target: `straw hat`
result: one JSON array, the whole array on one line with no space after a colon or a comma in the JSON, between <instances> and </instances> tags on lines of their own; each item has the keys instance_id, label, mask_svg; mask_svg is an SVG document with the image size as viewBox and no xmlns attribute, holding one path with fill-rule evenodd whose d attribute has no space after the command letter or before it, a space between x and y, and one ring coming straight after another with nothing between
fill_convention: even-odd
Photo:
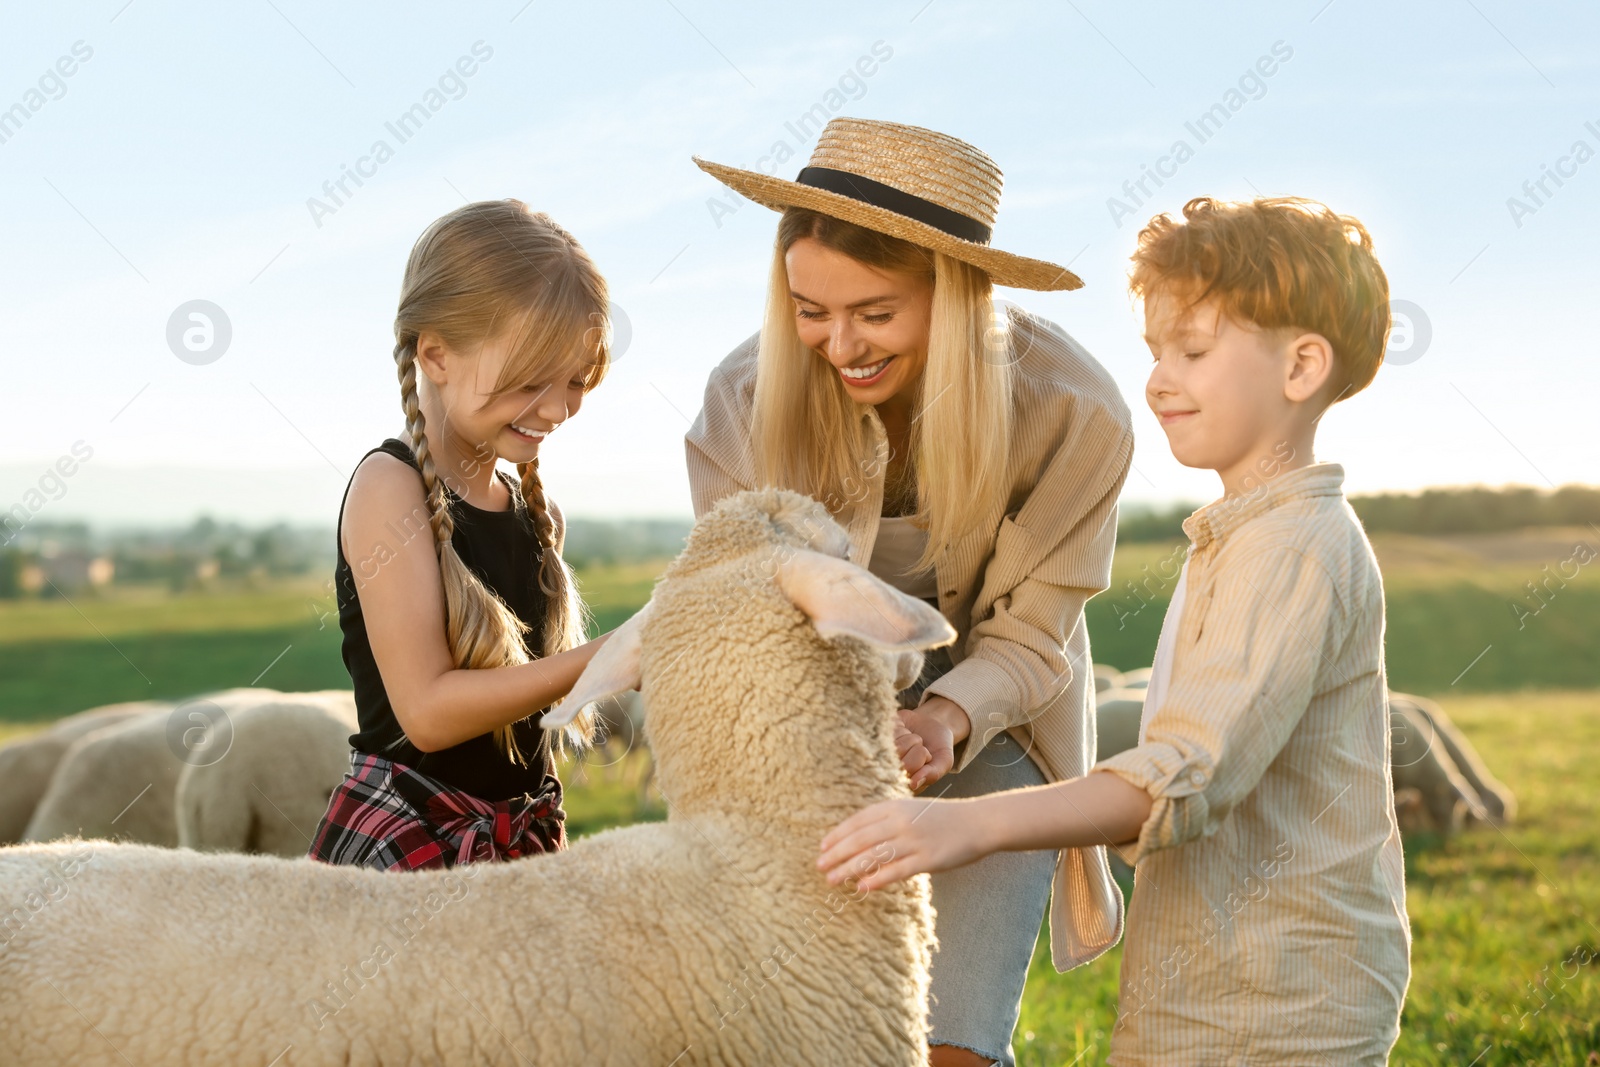
<instances>
[{"instance_id":1,"label":"straw hat","mask_svg":"<svg viewBox=\"0 0 1600 1067\"><path fill-rule=\"evenodd\" d=\"M810 209L941 252L985 270L995 284L1035 290L1070 290L1082 287L1082 280L1063 266L1002 251L989 245L1002 185L1002 173L990 157L965 141L928 129L879 120L834 117L823 128L810 160L793 181L691 157L698 166L750 200L777 211L791 206Z\"/></svg>"}]
</instances>

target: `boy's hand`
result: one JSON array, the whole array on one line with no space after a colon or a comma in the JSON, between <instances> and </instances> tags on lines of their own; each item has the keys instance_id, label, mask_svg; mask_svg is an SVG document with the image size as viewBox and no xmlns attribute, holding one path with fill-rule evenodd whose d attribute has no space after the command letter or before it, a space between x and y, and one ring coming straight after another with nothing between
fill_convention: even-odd
<instances>
[{"instance_id":1,"label":"boy's hand","mask_svg":"<svg viewBox=\"0 0 1600 1067\"><path fill-rule=\"evenodd\" d=\"M862 891L880 888L920 873L942 871L977 860L991 851L980 816L980 808L970 801L902 798L875 803L842 821L822 839L817 865L833 886L853 877Z\"/></svg>"}]
</instances>

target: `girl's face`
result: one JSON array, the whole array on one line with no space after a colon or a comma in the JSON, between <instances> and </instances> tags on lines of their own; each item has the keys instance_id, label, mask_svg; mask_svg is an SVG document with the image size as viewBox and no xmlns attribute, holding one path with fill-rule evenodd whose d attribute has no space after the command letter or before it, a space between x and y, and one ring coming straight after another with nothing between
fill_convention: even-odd
<instances>
[{"instance_id":1,"label":"girl's face","mask_svg":"<svg viewBox=\"0 0 1600 1067\"><path fill-rule=\"evenodd\" d=\"M878 270L809 238L800 238L786 251L785 260L800 339L833 367L852 398L859 403L879 405L914 388L926 363L933 287L929 280L914 275Z\"/></svg>"},{"instance_id":2,"label":"girl's face","mask_svg":"<svg viewBox=\"0 0 1600 1067\"><path fill-rule=\"evenodd\" d=\"M516 464L536 458L543 439L579 410L584 396L584 373L588 366L588 354L579 352L559 366L548 368L546 373L500 396L491 395L515 339L515 331L507 331L481 345L475 353L460 353L446 346L429 330L419 338L418 355L425 371L437 387L452 435L459 439L465 450L485 459L485 450Z\"/></svg>"}]
</instances>

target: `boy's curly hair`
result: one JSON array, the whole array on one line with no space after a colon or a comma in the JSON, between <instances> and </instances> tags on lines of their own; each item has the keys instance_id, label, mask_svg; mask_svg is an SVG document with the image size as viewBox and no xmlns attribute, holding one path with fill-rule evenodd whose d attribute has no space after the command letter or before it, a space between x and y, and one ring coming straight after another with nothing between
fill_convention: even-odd
<instances>
[{"instance_id":1,"label":"boy's curly hair","mask_svg":"<svg viewBox=\"0 0 1600 1067\"><path fill-rule=\"evenodd\" d=\"M1213 298L1228 317L1266 329L1294 328L1323 334L1333 346L1335 401L1367 387L1381 365L1392 320L1387 279L1374 254L1371 237L1359 219L1337 213L1317 201L1294 197L1260 198L1247 202L1198 197L1184 204L1182 222L1163 212L1140 231L1129 282L1131 293L1144 300L1159 293L1194 304Z\"/></svg>"}]
</instances>

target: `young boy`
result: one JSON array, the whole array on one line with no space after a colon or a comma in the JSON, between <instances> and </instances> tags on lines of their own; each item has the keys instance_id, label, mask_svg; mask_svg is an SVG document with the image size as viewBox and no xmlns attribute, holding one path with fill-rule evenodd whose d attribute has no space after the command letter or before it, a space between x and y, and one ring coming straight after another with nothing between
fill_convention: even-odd
<instances>
[{"instance_id":1,"label":"young boy","mask_svg":"<svg viewBox=\"0 0 1600 1067\"><path fill-rule=\"evenodd\" d=\"M1224 495L1184 521L1192 546L1164 621L1137 747L1100 762L1083 778L974 799L903 799L876 804L846 819L823 839L819 865L834 883L867 872L889 844L894 858L858 880L866 890L921 872L949 869L995 851L1114 845L1137 869L1127 923L1112 1064L1383 1064L1396 1038L1410 964L1401 843L1393 815L1380 574L1363 530L1342 494L1342 467L1312 459L1316 423L1331 404L1367 386L1382 360L1390 319L1387 282L1362 223L1300 198L1228 203L1202 198L1185 205L1182 221L1159 215L1140 234L1130 286L1144 304L1152 368L1145 395L1180 463L1217 471Z\"/></svg>"}]
</instances>

